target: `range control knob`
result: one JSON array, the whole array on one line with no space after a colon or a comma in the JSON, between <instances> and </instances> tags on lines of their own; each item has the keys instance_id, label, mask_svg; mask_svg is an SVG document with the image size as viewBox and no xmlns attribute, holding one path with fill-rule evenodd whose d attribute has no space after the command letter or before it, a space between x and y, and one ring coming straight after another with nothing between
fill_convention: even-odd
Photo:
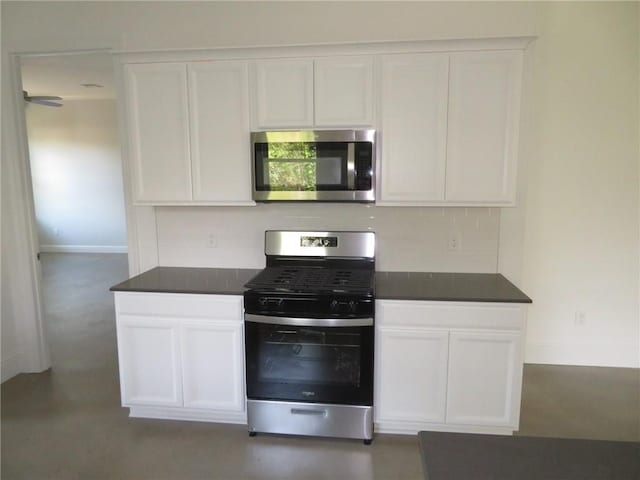
<instances>
[{"instance_id":1,"label":"range control knob","mask_svg":"<svg viewBox=\"0 0 640 480\"><path fill-rule=\"evenodd\" d=\"M349 305L349 309L351 312L355 312L357 308L357 302L353 300L350 300L348 304Z\"/></svg>"},{"instance_id":2,"label":"range control knob","mask_svg":"<svg viewBox=\"0 0 640 480\"><path fill-rule=\"evenodd\" d=\"M332 311L336 311L338 307L338 301L334 299L330 301L330 310Z\"/></svg>"},{"instance_id":3,"label":"range control knob","mask_svg":"<svg viewBox=\"0 0 640 480\"><path fill-rule=\"evenodd\" d=\"M265 297L259 297L258 299L258 303L262 306L266 306L267 302L267 298Z\"/></svg>"}]
</instances>

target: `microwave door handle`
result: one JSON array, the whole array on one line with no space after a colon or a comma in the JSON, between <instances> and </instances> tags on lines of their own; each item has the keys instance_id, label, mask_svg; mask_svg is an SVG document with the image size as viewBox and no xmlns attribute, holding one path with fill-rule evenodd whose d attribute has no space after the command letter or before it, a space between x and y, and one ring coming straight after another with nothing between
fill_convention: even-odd
<instances>
[{"instance_id":1,"label":"microwave door handle","mask_svg":"<svg viewBox=\"0 0 640 480\"><path fill-rule=\"evenodd\" d=\"M355 178L356 174L355 167L355 145L352 141L347 144L347 182L348 190L353 191L355 188Z\"/></svg>"}]
</instances>

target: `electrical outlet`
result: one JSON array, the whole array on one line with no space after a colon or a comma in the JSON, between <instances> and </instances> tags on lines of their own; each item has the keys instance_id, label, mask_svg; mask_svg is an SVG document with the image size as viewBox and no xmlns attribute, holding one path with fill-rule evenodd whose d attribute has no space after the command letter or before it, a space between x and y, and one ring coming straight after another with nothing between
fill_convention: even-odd
<instances>
[{"instance_id":1,"label":"electrical outlet","mask_svg":"<svg viewBox=\"0 0 640 480\"><path fill-rule=\"evenodd\" d=\"M578 327L583 327L586 323L586 315L584 311L575 311L574 318L574 325Z\"/></svg>"},{"instance_id":2,"label":"electrical outlet","mask_svg":"<svg viewBox=\"0 0 640 480\"><path fill-rule=\"evenodd\" d=\"M207 248L216 248L217 246L217 238L215 234L213 233L209 233L207 237Z\"/></svg>"},{"instance_id":3,"label":"electrical outlet","mask_svg":"<svg viewBox=\"0 0 640 480\"><path fill-rule=\"evenodd\" d=\"M455 251L456 251L460 250L461 246L461 236L460 232L454 231L449 233L448 242L448 250Z\"/></svg>"}]
</instances>

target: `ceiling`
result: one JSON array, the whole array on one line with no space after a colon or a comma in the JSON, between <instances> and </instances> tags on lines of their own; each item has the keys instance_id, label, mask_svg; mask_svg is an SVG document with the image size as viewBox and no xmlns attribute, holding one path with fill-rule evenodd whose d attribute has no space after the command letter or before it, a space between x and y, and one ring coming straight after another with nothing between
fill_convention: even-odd
<instances>
[{"instance_id":1,"label":"ceiling","mask_svg":"<svg viewBox=\"0 0 640 480\"><path fill-rule=\"evenodd\" d=\"M46 56L21 56L23 90L27 91L30 96L45 95L59 96L66 100L103 99L115 99L112 58L109 53L85 53L81 54L73 54ZM84 84L95 84L102 85L102 88L81 86Z\"/></svg>"}]
</instances>

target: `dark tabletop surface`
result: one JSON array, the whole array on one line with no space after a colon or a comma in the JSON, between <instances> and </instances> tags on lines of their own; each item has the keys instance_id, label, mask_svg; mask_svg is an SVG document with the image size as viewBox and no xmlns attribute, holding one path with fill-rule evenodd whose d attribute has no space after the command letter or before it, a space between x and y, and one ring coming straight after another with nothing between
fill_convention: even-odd
<instances>
[{"instance_id":1,"label":"dark tabletop surface","mask_svg":"<svg viewBox=\"0 0 640 480\"><path fill-rule=\"evenodd\" d=\"M625 442L534 437L431 432L419 432L419 441L426 480L636 480L640 479L640 442Z\"/></svg>"},{"instance_id":2,"label":"dark tabletop surface","mask_svg":"<svg viewBox=\"0 0 640 480\"><path fill-rule=\"evenodd\" d=\"M377 299L420 300L499 302L531 303L530 299L503 276L499 274L458 273L385 272L375 272L375 295ZM129 291L171 293L218 294L241 295L245 290L244 285L262 270L259 269L193 268L179 267L157 267L111 287L111 291Z\"/></svg>"},{"instance_id":3,"label":"dark tabletop surface","mask_svg":"<svg viewBox=\"0 0 640 480\"><path fill-rule=\"evenodd\" d=\"M111 291L127 291L171 293L214 294L241 295L245 290L244 285L260 271L260 269L238 269L204 268L166 267L156 267L150 270L111 287Z\"/></svg>"},{"instance_id":4,"label":"dark tabletop surface","mask_svg":"<svg viewBox=\"0 0 640 480\"><path fill-rule=\"evenodd\" d=\"M412 272L376 272L376 290L375 295L377 299L420 300L496 302L521 303L531 303L531 299L510 282L502 274L482 273L434 273Z\"/></svg>"}]
</instances>

